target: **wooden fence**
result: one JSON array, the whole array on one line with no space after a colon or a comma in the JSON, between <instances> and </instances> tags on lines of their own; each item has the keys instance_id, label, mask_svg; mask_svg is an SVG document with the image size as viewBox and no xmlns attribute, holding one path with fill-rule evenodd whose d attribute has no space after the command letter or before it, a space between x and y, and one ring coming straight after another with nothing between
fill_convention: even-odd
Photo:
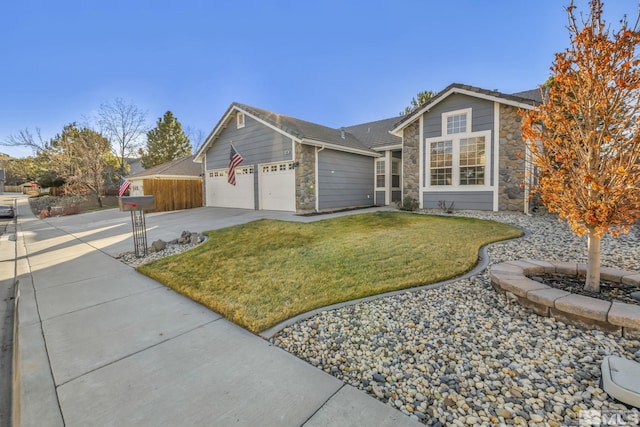
<instances>
[{"instance_id":1,"label":"wooden fence","mask_svg":"<svg viewBox=\"0 0 640 427\"><path fill-rule=\"evenodd\" d=\"M160 212L187 209L203 206L202 184L202 180L158 179L143 179L143 186L144 195L151 195L155 196L155 203L156 209L148 212Z\"/></svg>"},{"instance_id":2,"label":"wooden fence","mask_svg":"<svg viewBox=\"0 0 640 427\"><path fill-rule=\"evenodd\" d=\"M23 193L23 186L16 186L8 185L4 185L4 192L12 192ZM26 194L26 190L24 190L25 192Z\"/></svg>"}]
</instances>

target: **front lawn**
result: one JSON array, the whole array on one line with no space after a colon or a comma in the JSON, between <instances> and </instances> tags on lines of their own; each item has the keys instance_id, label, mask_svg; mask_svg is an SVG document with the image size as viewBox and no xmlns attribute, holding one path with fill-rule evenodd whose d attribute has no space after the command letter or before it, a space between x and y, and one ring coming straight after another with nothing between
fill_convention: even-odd
<instances>
[{"instance_id":1,"label":"front lawn","mask_svg":"<svg viewBox=\"0 0 640 427\"><path fill-rule=\"evenodd\" d=\"M397 212L378 212L329 219L307 224L269 220L262 220L234 227L206 232L209 240L192 250L140 266L139 271L221 314L230 320L256 333L264 330L286 319L318 307L390 291L429 284L458 276L470 270L476 264L478 249L488 243L522 236L521 229L491 221L468 218L431 216Z\"/></svg>"}]
</instances>

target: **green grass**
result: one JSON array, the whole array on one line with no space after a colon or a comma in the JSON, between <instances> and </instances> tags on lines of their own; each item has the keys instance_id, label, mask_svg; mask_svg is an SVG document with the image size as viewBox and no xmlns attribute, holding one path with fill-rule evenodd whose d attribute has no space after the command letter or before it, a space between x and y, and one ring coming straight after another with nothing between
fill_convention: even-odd
<instances>
[{"instance_id":1,"label":"green grass","mask_svg":"<svg viewBox=\"0 0 640 427\"><path fill-rule=\"evenodd\" d=\"M259 332L295 315L323 306L385 292L428 284L458 276L472 269L476 263L479 248L488 243L518 237L523 233L515 227L490 221L467 218L429 216L398 212L379 212L329 219L307 224L269 220L261 220L243 225L207 232L208 241L192 250L140 266L139 271L221 314L230 320L254 332Z\"/></svg>"}]
</instances>

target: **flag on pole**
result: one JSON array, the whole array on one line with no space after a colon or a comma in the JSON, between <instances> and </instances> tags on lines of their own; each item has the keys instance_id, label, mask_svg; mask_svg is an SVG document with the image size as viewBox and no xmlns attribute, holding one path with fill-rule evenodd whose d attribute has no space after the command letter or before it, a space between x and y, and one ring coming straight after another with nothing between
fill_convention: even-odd
<instances>
[{"instance_id":1,"label":"flag on pole","mask_svg":"<svg viewBox=\"0 0 640 427\"><path fill-rule=\"evenodd\" d=\"M121 178L119 185L118 193L118 197L122 197L129 188L131 184L129 181L124 178Z\"/></svg>"},{"instance_id":2,"label":"flag on pole","mask_svg":"<svg viewBox=\"0 0 640 427\"><path fill-rule=\"evenodd\" d=\"M233 145L231 145L230 154L229 166L228 175L228 183L235 186L236 184L235 169L244 159L235 149Z\"/></svg>"}]
</instances>

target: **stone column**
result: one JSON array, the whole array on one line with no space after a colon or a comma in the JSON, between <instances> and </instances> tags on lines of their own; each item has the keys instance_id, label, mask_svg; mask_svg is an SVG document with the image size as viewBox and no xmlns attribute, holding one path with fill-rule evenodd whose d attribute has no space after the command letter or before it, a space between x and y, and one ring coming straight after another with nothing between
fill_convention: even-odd
<instances>
[{"instance_id":1,"label":"stone column","mask_svg":"<svg viewBox=\"0 0 640 427\"><path fill-rule=\"evenodd\" d=\"M525 195L524 190L525 168L524 157L525 159L526 146L522 138L521 127L521 117L518 113L518 109L509 105L500 104L499 143L499 210L518 211L522 212L524 208L524 203Z\"/></svg>"},{"instance_id":2,"label":"stone column","mask_svg":"<svg viewBox=\"0 0 640 427\"><path fill-rule=\"evenodd\" d=\"M403 197L410 197L419 202L420 180L419 161L420 149L419 120L417 120L403 130L403 147L402 156L403 178Z\"/></svg>"},{"instance_id":3,"label":"stone column","mask_svg":"<svg viewBox=\"0 0 640 427\"><path fill-rule=\"evenodd\" d=\"M315 147L303 144L295 143L295 160L298 164L295 173L296 199L296 213L308 213L315 212L316 208L316 200L315 151Z\"/></svg>"}]
</instances>

